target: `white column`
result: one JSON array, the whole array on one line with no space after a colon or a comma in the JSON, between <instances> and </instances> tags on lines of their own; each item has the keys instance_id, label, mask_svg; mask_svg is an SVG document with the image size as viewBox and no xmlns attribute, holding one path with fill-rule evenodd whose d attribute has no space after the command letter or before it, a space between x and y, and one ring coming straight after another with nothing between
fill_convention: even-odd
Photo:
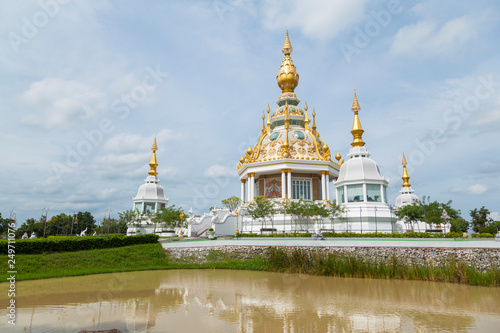
<instances>
[{"instance_id":1,"label":"white column","mask_svg":"<svg viewBox=\"0 0 500 333\"><path fill-rule=\"evenodd\" d=\"M286 169L282 169L281 172L281 185L282 199L285 199L286 197Z\"/></svg>"},{"instance_id":2,"label":"white column","mask_svg":"<svg viewBox=\"0 0 500 333\"><path fill-rule=\"evenodd\" d=\"M247 182L243 179L241 179L241 195L240 197L242 202L245 202L245 182Z\"/></svg>"},{"instance_id":3,"label":"white column","mask_svg":"<svg viewBox=\"0 0 500 333\"><path fill-rule=\"evenodd\" d=\"M325 178L326 180L325 172L323 171L321 171L321 186L322 200L326 200L326 196L325 189L326 191Z\"/></svg>"},{"instance_id":4,"label":"white column","mask_svg":"<svg viewBox=\"0 0 500 333\"><path fill-rule=\"evenodd\" d=\"M255 192L254 194L255 188L254 175L256 174L252 173L250 175L250 182L249 186L251 189L250 191L250 195L249 200L252 201L254 200Z\"/></svg>"},{"instance_id":5,"label":"white column","mask_svg":"<svg viewBox=\"0 0 500 333\"><path fill-rule=\"evenodd\" d=\"M330 196L329 179L329 172L327 171L325 176L326 182L326 199L329 200L330 200Z\"/></svg>"},{"instance_id":6,"label":"white column","mask_svg":"<svg viewBox=\"0 0 500 333\"><path fill-rule=\"evenodd\" d=\"M363 184L364 201L365 202L367 202L367 191L366 184Z\"/></svg>"},{"instance_id":7,"label":"white column","mask_svg":"<svg viewBox=\"0 0 500 333\"><path fill-rule=\"evenodd\" d=\"M288 172L287 177L287 186L288 198L291 199L292 199L292 184L291 169L287 169Z\"/></svg>"},{"instance_id":8,"label":"white column","mask_svg":"<svg viewBox=\"0 0 500 333\"><path fill-rule=\"evenodd\" d=\"M247 179L247 185L246 183L247 190L247 196L246 200L249 201L251 200L251 179L250 174L249 172Z\"/></svg>"},{"instance_id":9,"label":"white column","mask_svg":"<svg viewBox=\"0 0 500 333\"><path fill-rule=\"evenodd\" d=\"M381 202L385 203L386 199L384 193L384 188L382 184L381 183L380 188Z\"/></svg>"}]
</instances>

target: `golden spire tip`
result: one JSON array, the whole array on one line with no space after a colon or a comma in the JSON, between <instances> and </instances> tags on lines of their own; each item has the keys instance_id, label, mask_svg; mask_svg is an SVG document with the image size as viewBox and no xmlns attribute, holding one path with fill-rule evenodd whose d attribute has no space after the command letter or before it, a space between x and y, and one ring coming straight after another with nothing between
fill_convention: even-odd
<instances>
[{"instance_id":1,"label":"golden spire tip","mask_svg":"<svg viewBox=\"0 0 500 333\"><path fill-rule=\"evenodd\" d=\"M293 49L290 42L288 34L288 30L286 30L286 36L285 41L283 46L282 51L284 54L290 54L293 50Z\"/></svg>"}]
</instances>

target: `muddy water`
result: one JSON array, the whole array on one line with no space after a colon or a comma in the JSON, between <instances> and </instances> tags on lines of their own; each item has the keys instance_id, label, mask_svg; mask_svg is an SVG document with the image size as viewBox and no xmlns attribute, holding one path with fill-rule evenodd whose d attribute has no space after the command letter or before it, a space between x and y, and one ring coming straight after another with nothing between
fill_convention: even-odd
<instances>
[{"instance_id":1,"label":"muddy water","mask_svg":"<svg viewBox=\"0 0 500 333\"><path fill-rule=\"evenodd\" d=\"M81 330L101 330L115 328L125 332L389 332L500 332L500 288L488 288L439 283L336 278L261 272L218 270L175 270L120 273L31 281L17 282L16 308L16 326L7 324L8 284L0 283L0 332L77 332Z\"/></svg>"}]
</instances>

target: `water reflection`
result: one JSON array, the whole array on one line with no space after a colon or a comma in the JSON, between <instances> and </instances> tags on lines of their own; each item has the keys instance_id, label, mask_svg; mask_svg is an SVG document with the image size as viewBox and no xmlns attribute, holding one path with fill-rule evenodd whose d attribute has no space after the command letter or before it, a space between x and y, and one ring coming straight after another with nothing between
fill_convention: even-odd
<instances>
[{"instance_id":1,"label":"water reflection","mask_svg":"<svg viewBox=\"0 0 500 333\"><path fill-rule=\"evenodd\" d=\"M83 329L91 330L116 328L126 332L214 331L221 332L407 332L419 331L480 332L496 331L500 324L500 289L425 282L349 279L244 271L202 270L183 270L179 271L156 271L121 273L21 282L17 282L17 324L14 328L6 322L7 284L0 284L0 315L4 318L0 323L0 331L19 332L77 332Z\"/></svg>"}]
</instances>

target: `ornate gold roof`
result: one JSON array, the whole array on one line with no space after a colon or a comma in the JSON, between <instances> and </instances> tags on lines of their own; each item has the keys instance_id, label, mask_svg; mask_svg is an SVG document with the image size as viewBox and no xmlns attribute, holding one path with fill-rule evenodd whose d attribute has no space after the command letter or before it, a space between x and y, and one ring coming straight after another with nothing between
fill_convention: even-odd
<instances>
[{"instance_id":1,"label":"ornate gold roof","mask_svg":"<svg viewBox=\"0 0 500 333\"><path fill-rule=\"evenodd\" d=\"M293 50L287 32L282 50L284 57L276 79L282 92L277 102L278 107L271 116L269 104L267 108L267 122L263 119L262 130L257 143L253 147L249 147L245 154L239 159L238 170L244 165L251 163L277 160L285 158L290 159L330 161L340 166L342 162L331 161L331 152L327 144L321 140L315 121L316 113L313 108L312 129L307 114L308 107L306 102L304 108L305 112L297 106L300 102L293 90L298 86L299 77L290 55Z\"/></svg>"},{"instance_id":2,"label":"ornate gold roof","mask_svg":"<svg viewBox=\"0 0 500 333\"><path fill-rule=\"evenodd\" d=\"M403 158L402 162L403 168L403 174L402 178L403 182L403 187L411 187L410 183L409 182L410 177L409 177L406 166L407 164L404 153L403 154Z\"/></svg>"},{"instance_id":3,"label":"ornate gold roof","mask_svg":"<svg viewBox=\"0 0 500 333\"><path fill-rule=\"evenodd\" d=\"M150 171L147 173L151 176L156 176L157 174L157 173L156 169L158 165L156 157L156 150L158 150L156 140L156 136L155 136L153 145L151 149L153 150L153 152L150 163L149 162L150 167Z\"/></svg>"},{"instance_id":4,"label":"ornate gold roof","mask_svg":"<svg viewBox=\"0 0 500 333\"><path fill-rule=\"evenodd\" d=\"M362 135L364 132L361 125L358 114L360 107L357 99L356 90L354 90L354 98L352 108L351 108L354 113L354 117L353 126L351 132L353 136L353 141L350 145L354 147L360 146L364 146L365 144L362 139Z\"/></svg>"}]
</instances>

